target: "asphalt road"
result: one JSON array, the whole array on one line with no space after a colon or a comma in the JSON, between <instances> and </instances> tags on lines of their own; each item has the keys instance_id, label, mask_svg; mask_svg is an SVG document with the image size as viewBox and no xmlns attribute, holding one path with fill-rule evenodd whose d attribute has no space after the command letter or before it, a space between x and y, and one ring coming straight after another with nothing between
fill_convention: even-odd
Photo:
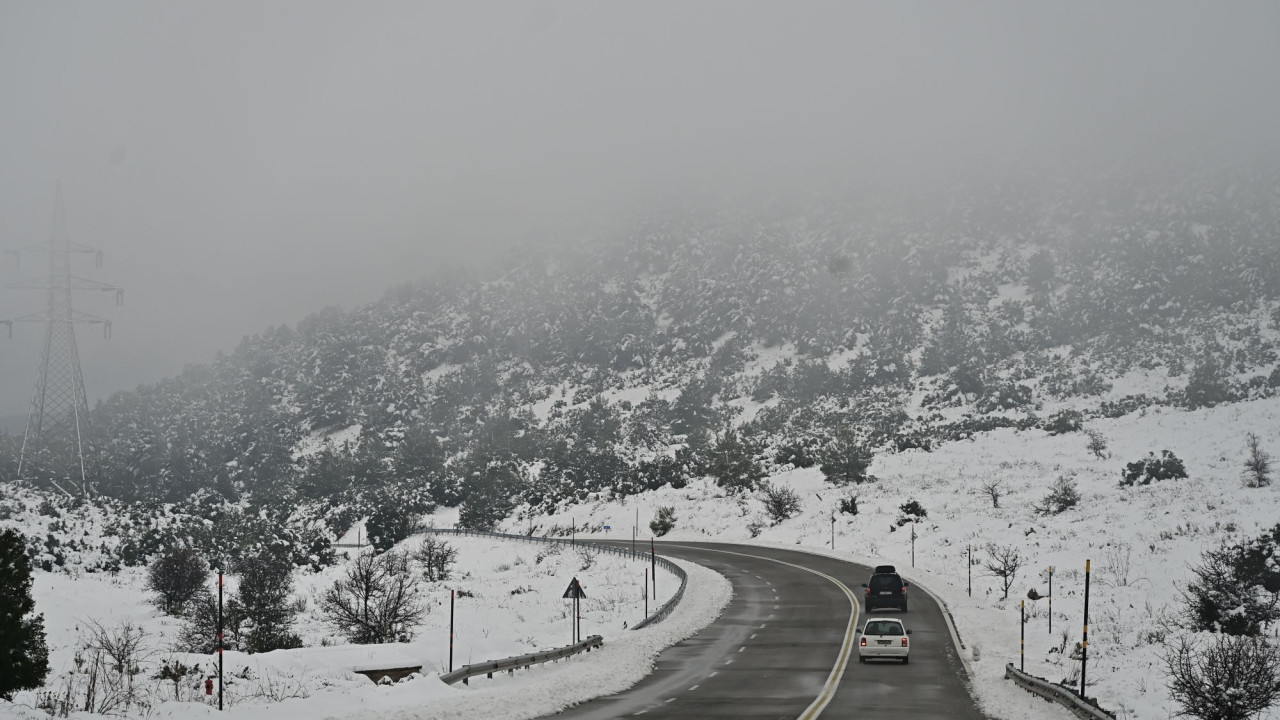
<instances>
[{"instance_id":1,"label":"asphalt road","mask_svg":"<svg viewBox=\"0 0 1280 720\"><path fill-rule=\"evenodd\" d=\"M910 592L910 610L904 617L895 611L876 611L877 615L902 617L912 632L911 662L905 666L895 661L859 663L852 628L865 622L861 584L872 574L869 568L800 552L718 543L659 543L659 554L689 560L718 571L731 581L735 594L720 618L698 634L660 653L653 673L627 691L593 700L553 716L558 719L597 720L626 717L659 718L841 719L876 720L985 720L972 701L940 607L921 591Z\"/></svg>"}]
</instances>

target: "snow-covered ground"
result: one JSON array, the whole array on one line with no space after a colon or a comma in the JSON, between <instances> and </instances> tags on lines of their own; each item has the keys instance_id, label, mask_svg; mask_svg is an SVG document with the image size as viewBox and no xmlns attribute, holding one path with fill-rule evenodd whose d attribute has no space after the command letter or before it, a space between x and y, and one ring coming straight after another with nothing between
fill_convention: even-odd
<instances>
[{"instance_id":1,"label":"snow-covered ground","mask_svg":"<svg viewBox=\"0 0 1280 720\"><path fill-rule=\"evenodd\" d=\"M481 538L445 537L460 552L451 580L422 584L430 611L410 643L369 646L345 645L325 622L318 609L318 596L343 570L342 564L319 573L297 573L294 596L303 608L294 627L308 647L255 655L227 652L225 659L230 715L250 718L357 716L417 718L484 717L528 718L632 685L647 673L659 651L710 624L730 598L729 582L711 571L684 563L691 587L677 611L663 622L637 632L626 629L644 617L644 574L647 563L583 549ZM112 628L127 620L146 631L148 660L137 679L150 710L134 710L126 715L183 718L197 716L208 709L202 689L204 674L216 668L216 658L171 652L181 622L162 615L148 602L143 569L126 569L117 575L34 572L33 595L46 623L52 671L45 689L60 690L90 621ZM583 635L601 634L606 640L602 651L506 677L474 680L470 686L443 684L435 677L449 665L449 590L457 590L454 666L570 644L571 612L562 595L571 578L578 577L588 596L581 602ZM423 666L423 674L394 686L375 686L352 668ZM164 663L178 661L202 668L177 685L151 677ZM38 703L37 692L19 693L13 706L0 702L0 715L22 716ZM678 578L659 568L658 598L648 600L651 609L670 598L679 586ZM422 540L416 536L403 544L410 549Z\"/></svg>"},{"instance_id":2,"label":"snow-covered ground","mask_svg":"<svg viewBox=\"0 0 1280 720\"><path fill-rule=\"evenodd\" d=\"M572 515L581 524L631 528L638 506L642 532L659 505L675 506L678 520L669 540L713 539L828 548L834 514L837 552L862 563L892 563L950 604L963 639L977 654L970 657L977 695L991 714L1012 720L1029 716L1007 710L1009 681L1003 679L1004 664L1019 659L1019 604L1031 589L1048 596L1047 567L1054 566L1053 633L1048 629L1048 600L1027 601L1027 671L1056 681L1078 677L1079 663L1070 657L1081 636L1085 562L1092 560L1088 693L1125 718L1163 720L1175 713L1164 683L1159 640L1182 627L1180 594L1202 552L1226 538L1247 539L1280 522L1280 486L1249 490L1240 481L1247 433L1258 432L1271 455L1280 454L1280 398L1192 411L1157 408L1115 419L1094 419L1085 426L1107 437L1110 456L1101 460L1088 451L1083 433L1051 436L1040 430L1000 430L924 451L879 455L870 470L879 481L852 489L826 484L818 468L788 471L769 479L797 490L804 504L801 514L770 527L760 500L728 497L707 479L680 489L664 488L625 500L575 506L538 522L567 523ZM1123 465L1167 448L1184 460L1189 477L1135 488L1119 487ZM989 543L1018 549L1025 560L1006 601L996 579L983 568ZM1040 515L1034 508L1062 475L1075 479L1083 497L1077 507L1055 516ZM915 565L912 569L911 526L896 527L900 505L914 498L924 506L929 516L916 526ZM1007 493L995 509L981 484L998 479ZM837 512L840 499L858 495L859 513L853 517ZM1043 717L1063 717L1059 708L1039 703ZM968 593L968 548L973 547L972 598ZM764 526L755 539L747 529L755 522ZM1280 719L1279 708L1262 717Z\"/></svg>"}]
</instances>

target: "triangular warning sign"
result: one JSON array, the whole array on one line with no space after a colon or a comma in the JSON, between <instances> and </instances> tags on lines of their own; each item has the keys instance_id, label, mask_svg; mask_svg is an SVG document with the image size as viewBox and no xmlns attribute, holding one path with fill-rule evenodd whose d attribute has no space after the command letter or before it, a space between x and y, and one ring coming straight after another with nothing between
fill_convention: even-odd
<instances>
[{"instance_id":1,"label":"triangular warning sign","mask_svg":"<svg viewBox=\"0 0 1280 720\"><path fill-rule=\"evenodd\" d=\"M562 598L566 599L575 598L586 598L586 595L581 585L575 576L571 581Z\"/></svg>"}]
</instances>

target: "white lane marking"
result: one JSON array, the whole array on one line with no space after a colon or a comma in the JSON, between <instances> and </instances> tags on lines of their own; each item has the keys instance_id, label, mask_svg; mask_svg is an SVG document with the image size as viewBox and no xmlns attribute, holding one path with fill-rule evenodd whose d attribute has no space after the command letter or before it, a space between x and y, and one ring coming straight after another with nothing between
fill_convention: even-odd
<instances>
[{"instance_id":1,"label":"white lane marking","mask_svg":"<svg viewBox=\"0 0 1280 720\"><path fill-rule=\"evenodd\" d=\"M710 673L708 677L715 677L717 674L718 676L718 671L714 671Z\"/></svg>"},{"instance_id":2,"label":"white lane marking","mask_svg":"<svg viewBox=\"0 0 1280 720\"><path fill-rule=\"evenodd\" d=\"M690 687L688 691L690 692L695 691L701 686L699 685L695 685L691 687Z\"/></svg>"},{"instance_id":3,"label":"white lane marking","mask_svg":"<svg viewBox=\"0 0 1280 720\"><path fill-rule=\"evenodd\" d=\"M648 712L648 708L637 712L632 715L637 716L639 716L644 714Z\"/></svg>"},{"instance_id":4,"label":"white lane marking","mask_svg":"<svg viewBox=\"0 0 1280 720\"><path fill-rule=\"evenodd\" d=\"M767 624L761 624L759 627L759 629L763 629L765 628Z\"/></svg>"},{"instance_id":5,"label":"white lane marking","mask_svg":"<svg viewBox=\"0 0 1280 720\"><path fill-rule=\"evenodd\" d=\"M731 664L735 661L731 658L727 660L722 664L727 665Z\"/></svg>"},{"instance_id":6,"label":"white lane marking","mask_svg":"<svg viewBox=\"0 0 1280 720\"><path fill-rule=\"evenodd\" d=\"M843 642L835 664L824 685L822 691L800 716L797 720L813 720L819 717L833 699L852 653L854 633L857 627L861 604L850 589L835 577L814 569L775 558L706 548L672 545L698 551L714 552L755 558L793 567L823 578L833 583L843 592L850 603L851 611ZM724 663L731 664L731 659Z\"/></svg>"},{"instance_id":7,"label":"white lane marking","mask_svg":"<svg viewBox=\"0 0 1280 720\"><path fill-rule=\"evenodd\" d=\"M669 698L665 700L664 699L664 703L668 703L673 702L677 699L673 697L674 698Z\"/></svg>"},{"instance_id":8,"label":"white lane marking","mask_svg":"<svg viewBox=\"0 0 1280 720\"><path fill-rule=\"evenodd\" d=\"M753 633L750 637L749 639L753 640L757 637L758 633Z\"/></svg>"},{"instance_id":9,"label":"white lane marking","mask_svg":"<svg viewBox=\"0 0 1280 720\"><path fill-rule=\"evenodd\" d=\"M740 653L746 650L745 646L741 646L737 652Z\"/></svg>"}]
</instances>

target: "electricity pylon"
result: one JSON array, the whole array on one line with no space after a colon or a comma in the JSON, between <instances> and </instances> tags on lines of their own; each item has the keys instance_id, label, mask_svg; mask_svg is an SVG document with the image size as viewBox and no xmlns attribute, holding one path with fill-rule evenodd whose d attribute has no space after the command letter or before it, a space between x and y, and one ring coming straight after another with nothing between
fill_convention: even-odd
<instances>
[{"instance_id":1,"label":"electricity pylon","mask_svg":"<svg viewBox=\"0 0 1280 720\"><path fill-rule=\"evenodd\" d=\"M43 323L45 327L42 354L19 460L18 477L47 481L66 494L72 494L60 482L70 483L83 495L90 493L91 459L88 407L74 329L75 324L102 324L105 337L110 337L110 320L74 310L72 300L73 291L91 290L114 293L117 306L123 303L123 288L75 276L71 271L71 254L93 254L98 268L102 266L102 251L69 240L61 187L57 191L50 239L47 243L28 247L22 250L48 253L48 276L11 283L7 288L45 290L47 295L46 310L0 322L8 327L10 338L14 322Z\"/></svg>"}]
</instances>

